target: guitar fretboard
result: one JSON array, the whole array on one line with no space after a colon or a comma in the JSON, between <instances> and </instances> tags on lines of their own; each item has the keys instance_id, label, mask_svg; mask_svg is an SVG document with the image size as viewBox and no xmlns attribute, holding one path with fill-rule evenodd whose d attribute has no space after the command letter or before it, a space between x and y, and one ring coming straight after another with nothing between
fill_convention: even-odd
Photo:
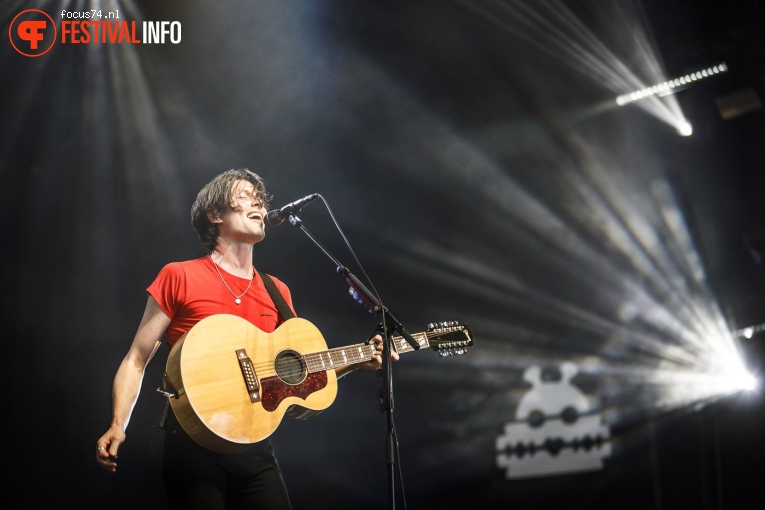
<instances>
[{"instance_id":1,"label":"guitar fretboard","mask_svg":"<svg viewBox=\"0 0 765 510\"><path fill-rule=\"evenodd\" d=\"M399 354L413 351L416 349L410 345L404 337L400 336L394 336L393 340L396 349ZM427 333L417 333L411 335L412 337L419 346L421 348L429 347L429 343Z\"/></svg>"},{"instance_id":2,"label":"guitar fretboard","mask_svg":"<svg viewBox=\"0 0 765 510\"><path fill-rule=\"evenodd\" d=\"M309 373L321 372L329 369L337 369L342 367L367 361L371 359L376 350L375 345L363 343L307 354L304 357L306 364ZM399 354L415 350L402 336L394 336L392 339L396 350ZM429 346L428 338L426 333L412 334L412 336L421 348Z\"/></svg>"}]
</instances>

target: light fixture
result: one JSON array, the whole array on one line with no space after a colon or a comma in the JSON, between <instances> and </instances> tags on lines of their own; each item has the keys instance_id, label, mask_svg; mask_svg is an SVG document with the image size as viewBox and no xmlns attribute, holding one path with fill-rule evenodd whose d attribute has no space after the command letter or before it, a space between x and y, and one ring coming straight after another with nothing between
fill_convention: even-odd
<instances>
[{"instance_id":1,"label":"light fixture","mask_svg":"<svg viewBox=\"0 0 765 510\"><path fill-rule=\"evenodd\" d=\"M693 129L690 123L684 120L676 124L676 129L681 136L689 136L693 134Z\"/></svg>"},{"instance_id":2,"label":"light fixture","mask_svg":"<svg viewBox=\"0 0 765 510\"><path fill-rule=\"evenodd\" d=\"M747 339L751 339L755 334L765 330L765 323L759 324L750 326L736 330L735 333L737 336L742 337Z\"/></svg>"},{"instance_id":3,"label":"light fixture","mask_svg":"<svg viewBox=\"0 0 765 510\"><path fill-rule=\"evenodd\" d=\"M728 71L728 66L724 63L695 72L691 73L684 76L672 79L659 84L644 88L630 93L619 95L616 99L616 103L620 106L655 95L662 96L674 93L678 89L684 88L689 85L700 80L723 73Z\"/></svg>"}]
</instances>

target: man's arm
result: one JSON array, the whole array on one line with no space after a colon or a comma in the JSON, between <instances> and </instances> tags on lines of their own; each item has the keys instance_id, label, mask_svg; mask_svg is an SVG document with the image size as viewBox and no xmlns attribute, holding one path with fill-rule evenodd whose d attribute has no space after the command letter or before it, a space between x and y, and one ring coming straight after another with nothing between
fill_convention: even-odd
<instances>
[{"instance_id":1,"label":"man's arm","mask_svg":"<svg viewBox=\"0 0 765 510\"><path fill-rule=\"evenodd\" d=\"M108 471L115 472L117 465L115 461L120 446L125 440L125 431L139 394L146 366L151 360L162 341L163 336L171 320L160 307L154 298L149 296L142 319L130 348L120 365L116 373L113 384L113 404L112 421L109 429L97 442L97 461L101 467Z\"/></svg>"}]
</instances>

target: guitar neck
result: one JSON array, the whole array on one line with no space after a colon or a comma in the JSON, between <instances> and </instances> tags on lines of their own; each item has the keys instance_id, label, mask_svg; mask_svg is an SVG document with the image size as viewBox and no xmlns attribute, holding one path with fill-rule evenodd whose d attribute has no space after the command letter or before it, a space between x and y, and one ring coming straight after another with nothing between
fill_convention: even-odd
<instances>
[{"instance_id":1,"label":"guitar neck","mask_svg":"<svg viewBox=\"0 0 765 510\"><path fill-rule=\"evenodd\" d=\"M376 350L375 344L360 343L348 346L310 353L304 356L309 374L330 369L336 369L371 360ZM392 339L397 352L401 354L415 350L402 336L394 336ZM412 336L421 348L430 346L426 333L412 334Z\"/></svg>"}]
</instances>

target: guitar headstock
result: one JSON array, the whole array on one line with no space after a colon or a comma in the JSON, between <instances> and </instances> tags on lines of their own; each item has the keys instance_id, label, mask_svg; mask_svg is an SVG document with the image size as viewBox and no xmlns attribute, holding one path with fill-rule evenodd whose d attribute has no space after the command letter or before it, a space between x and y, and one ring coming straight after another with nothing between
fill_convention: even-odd
<instances>
[{"instance_id":1,"label":"guitar headstock","mask_svg":"<svg viewBox=\"0 0 765 510\"><path fill-rule=\"evenodd\" d=\"M448 322L432 323L428 325L427 335L429 346L437 352L441 356L461 355L466 353L468 348L473 346L473 339L467 324L460 324L454 320Z\"/></svg>"}]
</instances>

